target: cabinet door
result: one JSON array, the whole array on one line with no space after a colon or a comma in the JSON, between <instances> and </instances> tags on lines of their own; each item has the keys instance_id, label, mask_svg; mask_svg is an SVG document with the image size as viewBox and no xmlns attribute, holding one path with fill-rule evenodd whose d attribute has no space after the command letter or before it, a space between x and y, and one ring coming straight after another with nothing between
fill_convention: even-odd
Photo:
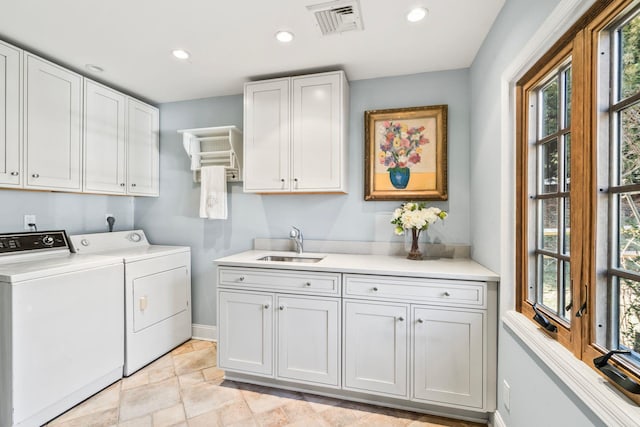
<instances>
[{"instance_id":1,"label":"cabinet door","mask_svg":"<svg viewBox=\"0 0 640 427\"><path fill-rule=\"evenodd\" d=\"M26 157L26 188L61 189L68 191L80 191L81 149L82 81L81 76L27 53L26 58L25 112L25 132L24 136Z\"/></svg>"},{"instance_id":2,"label":"cabinet door","mask_svg":"<svg viewBox=\"0 0 640 427\"><path fill-rule=\"evenodd\" d=\"M413 307L413 329L414 393L412 397L417 400L445 403L479 408L483 407L483 383L484 369L483 334L483 314L479 312L450 309L440 309L421 307Z\"/></svg>"},{"instance_id":3,"label":"cabinet door","mask_svg":"<svg viewBox=\"0 0 640 427\"><path fill-rule=\"evenodd\" d=\"M291 179L289 170L290 158L289 83L289 79L280 79L263 82L250 83L245 86L244 105L244 192L274 192L289 191L291 187Z\"/></svg>"},{"instance_id":4,"label":"cabinet door","mask_svg":"<svg viewBox=\"0 0 640 427\"><path fill-rule=\"evenodd\" d=\"M21 154L20 133L20 50L4 44L0 42L0 186L20 186L21 181L20 152Z\"/></svg>"},{"instance_id":5,"label":"cabinet door","mask_svg":"<svg viewBox=\"0 0 640 427\"><path fill-rule=\"evenodd\" d=\"M292 78L292 118L293 128L292 151L292 165L293 191L309 192L320 191L344 191L341 180L343 171L344 154L341 128L343 124L342 109L343 105L341 79L342 74L336 73L316 76L304 76Z\"/></svg>"},{"instance_id":6,"label":"cabinet door","mask_svg":"<svg viewBox=\"0 0 640 427\"><path fill-rule=\"evenodd\" d=\"M122 94L91 81L85 78L84 143L84 191L91 192L122 194L126 193L125 148L125 115L126 97Z\"/></svg>"},{"instance_id":7,"label":"cabinet door","mask_svg":"<svg viewBox=\"0 0 640 427\"><path fill-rule=\"evenodd\" d=\"M344 389L396 397L406 397L408 392L408 306L404 304L383 304L345 300L344 305Z\"/></svg>"},{"instance_id":8,"label":"cabinet door","mask_svg":"<svg viewBox=\"0 0 640 427\"><path fill-rule=\"evenodd\" d=\"M272 377L273 373L273 294L266 294L220 291L218 295L219 306L218 311L218 325L219 329L218 342L218 364L219 368Z\"/></svg>"},{"instance_id":9,"label":"cabinet door","mask_svg":"<svg viewBox=\"0 0 640 427\"><path fill-rule=\"evenodd\" d=\"M334 386L339 387L340 321L340 308L339 299L327 299L277 296L277 310L277 375L280 379Z\"/></svg>"},{"instance_id":10,"label":"cabinet door","mask_svg":"<svg viewBox=\"0 0 640 427\"><path fill-rule=\"evenodd\" d=\"M159 196L159 114L158 109L128 97L127 149L127 166L128 186L127 193L131 195L154 196Z\"/></svg>"}]
</instances>

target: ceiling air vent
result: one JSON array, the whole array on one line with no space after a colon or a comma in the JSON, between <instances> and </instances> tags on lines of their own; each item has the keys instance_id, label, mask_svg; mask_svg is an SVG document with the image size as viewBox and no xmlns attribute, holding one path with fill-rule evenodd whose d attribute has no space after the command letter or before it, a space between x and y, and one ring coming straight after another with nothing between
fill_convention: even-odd
<instances>
[{"instance_id":1,"label":"ceiling air vent","mask_svg":"<svg viewBox=\"0 0 640 427\"><path fill-rule=\"evenodd\" d=\"M349 31L362 30L363 26L361 16L358 0L340 0L307 6L307 9L314 13L318 25L323 35L335 34Z\"/></svg>"}]
</instances>

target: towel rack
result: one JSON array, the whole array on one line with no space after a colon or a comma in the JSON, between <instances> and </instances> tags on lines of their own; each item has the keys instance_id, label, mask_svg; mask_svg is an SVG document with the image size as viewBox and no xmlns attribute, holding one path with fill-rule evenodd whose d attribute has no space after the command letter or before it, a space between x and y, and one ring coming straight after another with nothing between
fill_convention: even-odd
<instances>
[{"instance_id":1,"label":"towel rack","mask_svg":"<svg viewBox=\"0 0 640 427\"><path fill-rule=\"evenodd\" d=\"M200 171L202 166L217 165L224 166L226 169L228 182L237 182L242 181L242 132L235 126L221 126L217 127L213 127L178 130L178 133L183 135L183 146L191 161L190 167L193 173L193 178L194 182L200 182Z\"/></svg>"}]
</instances>

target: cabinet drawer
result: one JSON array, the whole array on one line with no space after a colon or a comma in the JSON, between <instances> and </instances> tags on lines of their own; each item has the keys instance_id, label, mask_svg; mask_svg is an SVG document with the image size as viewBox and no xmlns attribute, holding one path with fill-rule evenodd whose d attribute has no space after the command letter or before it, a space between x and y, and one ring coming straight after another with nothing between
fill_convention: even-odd
<instances>
[{"instance_id":1,"label":"cabinet drawer","mask_svg":"<svg viewBox=\"0 0 640 427\"><path fill-rule=\"evenodd\" d=\"M482 282L459 281L453 280L440 280L382 276L354 275L345 275L344 297L348 297L387 300L394 300L412 302L428 302L429 304L486 308L486 283Z\"/></svg>"},{"instance_id":2,"label":"cabinet drawer","mask_svg":"<svg viewBox=\"0 0 640 427\"><path fill-rule=\"evenodd\" d=\"M297 294L301 294L340 295L340 274L311 272L273 270L265 269L225 268L218 268L219 287L263 290L283 292L293 292Z\"/></svg>"}]
</instances>

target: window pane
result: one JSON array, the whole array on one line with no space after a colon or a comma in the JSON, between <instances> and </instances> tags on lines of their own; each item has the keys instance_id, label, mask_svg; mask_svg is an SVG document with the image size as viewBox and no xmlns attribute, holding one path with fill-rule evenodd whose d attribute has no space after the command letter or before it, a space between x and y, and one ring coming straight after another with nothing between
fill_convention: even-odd
<instances>
[{"instance_id":1,"label":"window pane","mask_svg":"<svg viewBox=\"0 0 640 427\"><path fill-rule=\"evenodd\" d=\"M565 309L563 312L563 316L566 320L570 318L570 310L566 310L566 308L572 301L571 289L570 272L570 263L565 261L563 264L563 280L564 296L565 300L564 303Z\"/></svg>"},{"instance_id":2,"label":"window pane","mask_svg":"<svg viewBox=\"0 0 640 427\"><path fill-rule=\"evenodd\" d=\"M564 138L565 168L564 167L565 174L564 191L570 191L571 169L571 134L566 134Z\"/></svg>"},{"instance_id":3,"label":"window pane","mask_svg":"<svg viewBox=\"0 0 640 427\"><path fill-rule=\"evenodd\" d=\"M640 220L639 216L640 202L640 194L625 193L618 196L619 216L618 230L619 260L618 267L629 271L640 272Z\"/></svg>"},{"instance_id":4,"label":"window pane","mask_svg":"<svg viewBox=\"0 0 640 427\"><path fill-rule=\"evenodd\" d=\"M621 184L627 184L640 183L640 104L633 104L620 112L619 117L620 153L620 180Z\"/></svg>"},{"instance_id":5,"label":"window pane","mask_svg":"<svg viewBox=\"0 0 640 427\"><path fill-rule=\"evenodd\" d=\"M620 81L621 79L620 100L640 91L640 15L639 15L622 27L620 34L621 40L621 62L620 66L621 72Z\"/></svg>"},{"instance_id":6,"label":"window pane","mask_svg":"<svg viewBox=\"0 0 640 427\"><path fill-rule=\"evenodd\" d=\"M572 89L571 74L572 72L570 67L564 72L565 88L565 106L564 127L566 128L570 127L571 121L571 97Z\"/></svg>"},{"instance_id":7,"label":"window pane","mask_svg":"<svg viewBox=\"0 0 640 427\"><path fill-rule=\"evenodd\" d=\"M541 205L542 227L542 236L541 248L552 252L557 253L558 249L558 199L544 199L540 200Z\"/></svg>"},{"instance_id":8,"label":"window pane","mask_svg":"<svg viewBox=\"0 0 640 427\"><path fill-rule=\"evenodd\" d=\"M552 193L557 191L558 177L558 145L555 139L547 143L541 145L541 154L540 152L541 160L542 175L541 192L544 193Z\"/></svg>"},{"instance_id":9,"label":"window pane","mask_svg":"<svg viewBox=\"0 0 640 427\"><path fill-rule=\"evenodd\" d=\"M564 198L564 222L563 226L564 230L563 237L564 235L563 244L563 254L570 254L570 198Z\"/></svg>"},{"instance_id":10,"label":"window pane","mask_svg":"<svg viewBox=\"0 0 640 427\"><path fill-rule=\"evenodd\" d=\"M541 92L542 100L541 104L542 108L541 136L544 137L553 133L557 132L558 128L558 83L557 79L555 79L543 88Z\"/></svg>"},{"instance_id":11,"label":"window pane","mask_svg":"<svg viewBox=\"0 0 640 427\"><path fill-rule=\"evenodd\" d=\"M640 282L622 278L618 278L619 288L619 337L619 347L635 350L633 351L640 353Z\"/></svg>"},{"instance_id":12,"label":"window pane","mask_svg":"<svg viewBox=\"0 0 640 427\"><path fill-rule=\"evenodd\" d=\"M558 264L557 259L542 255L538 258L541 262L542 288L542 304L557 314L558 310L557 301L558 291L558 278L557 274L558 270Z\"/></svg>"}]
</instances>

